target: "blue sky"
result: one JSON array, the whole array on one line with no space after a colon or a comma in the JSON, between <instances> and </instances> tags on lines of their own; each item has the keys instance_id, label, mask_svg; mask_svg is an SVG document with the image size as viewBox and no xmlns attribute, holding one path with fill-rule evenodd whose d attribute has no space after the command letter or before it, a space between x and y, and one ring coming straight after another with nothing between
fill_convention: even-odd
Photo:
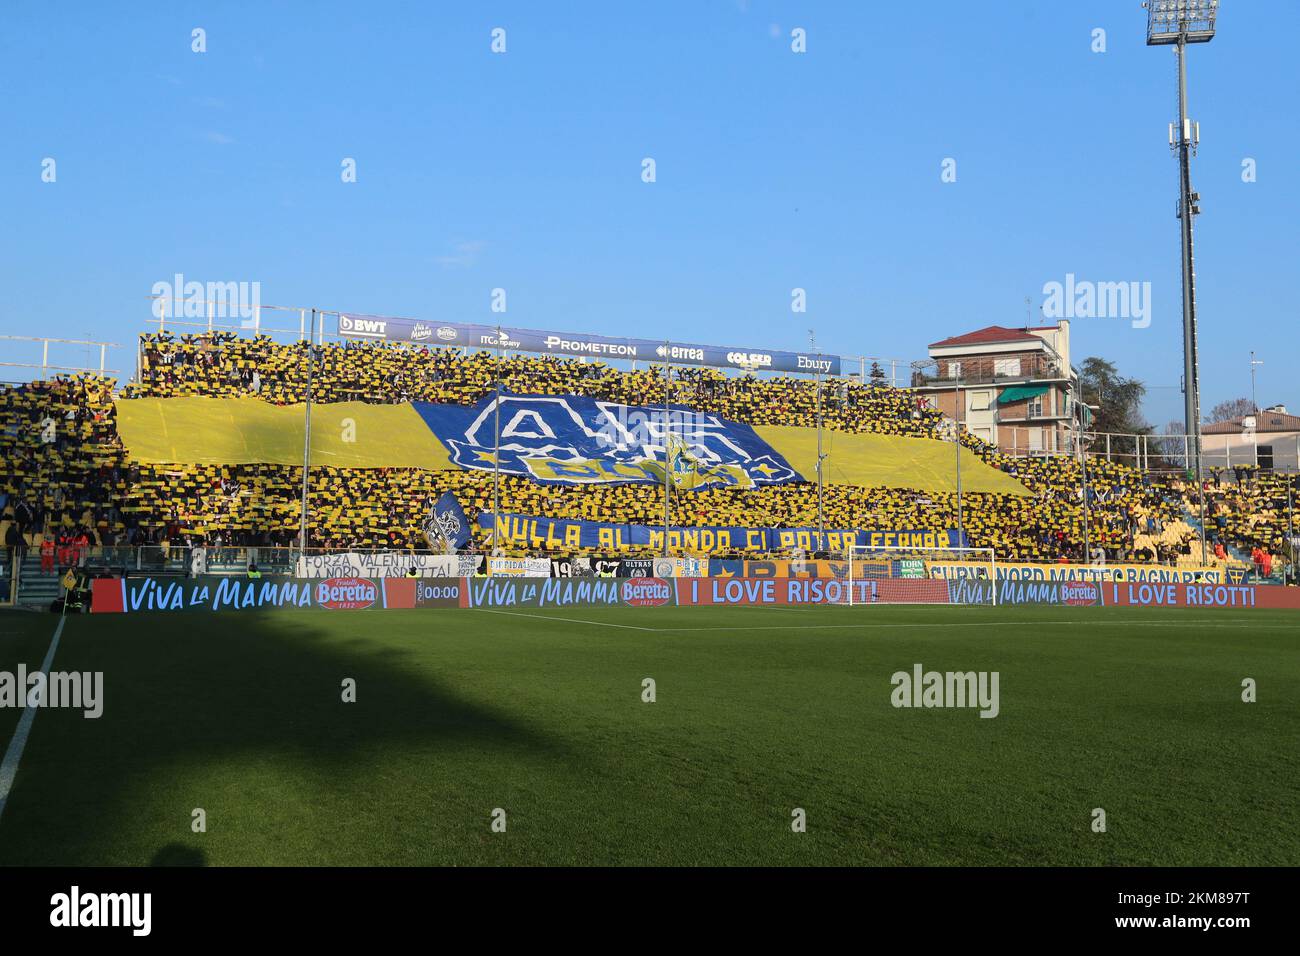
<instances>
[{"instance_id":1,"label":"blue sky","mask_svg":"<svg viewBox=\"0 0 1300 956\"><path fill-rule=\"evenodd\" d=\"M1074 360L1100 354L1153 387L1147 413L1157 426L1180 416L1181 333L1175 167L1165 139L1175 108L1175 55L1144 45L1145 14L1137 0L878 3L703 0L652 3L136 3L127 17L107 4L9 2L0 16L0 211L0 332L131 341L150 315L145 297L157 280L260 281L262 302L453 321L504 321L489 311L491 289L507 289L508 324L742 346L802 349L813 327L822 350L917 359L930 341L990 324L1024 325L1028 295L1036 315L1047 281L1150 281L1153 321L1143 330L1120 318L1075 321ZM1190 54L1191 111L1205 140L1192 170L1204 213L1196 220L1204 409L1249 392L1249 350L1260 351L1259 402L1300 406L1300 341L1295 286L1300 200L1294 181L1300 77L1291 47L1300 31L1300 5L1290 0L1225 0L1217 39ZM807 289L807 314L790 312L793 287ZM507 53L490 52L492 28L506 29ZM807 53L790 52L792 28L806 29ZM343 158L356 159L358 182L340 182ZM206 30L207 53L191 52L192 28ZM656 159L657 182L641 182L642 158ZM41 182L43 158L57 160L57 182ZM941 183L941 162L956 159L957 182ZM1106 53L1091 52L1093 29L1106 29ZM1257 182L1241 182L1245 157L1257 161Z\"/></svg>"}]
</instances>

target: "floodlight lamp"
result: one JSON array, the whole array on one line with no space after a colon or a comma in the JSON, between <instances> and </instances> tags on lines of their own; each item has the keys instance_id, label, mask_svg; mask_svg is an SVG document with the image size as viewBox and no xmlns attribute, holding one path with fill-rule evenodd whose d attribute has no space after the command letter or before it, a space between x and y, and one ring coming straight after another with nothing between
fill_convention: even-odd
<instances>
[{"instance_id":1,"label":"floodlight lamp","mask_svg":"<svg viewBox=\"0 0 1300 956\"><path fill-rule=\"evenodd\" d=\"M1147 45L1207 42L1214 37L1217 12L1218 0L1148 0L1144 5L1148 12Z\"/></svg>"}]
</instances>

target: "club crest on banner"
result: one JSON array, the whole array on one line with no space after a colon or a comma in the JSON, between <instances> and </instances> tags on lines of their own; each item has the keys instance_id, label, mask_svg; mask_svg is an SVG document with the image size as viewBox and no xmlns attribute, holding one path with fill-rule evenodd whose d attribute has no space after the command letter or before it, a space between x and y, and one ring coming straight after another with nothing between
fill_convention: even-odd
<instances>
[{"instance_id":1,"label":"club crest on banner","mask_svg":"<svg viewBox=\"0 0 1300 956\"><path fill-rule=\"evenodd\" d=\"M430 547L451 554L468 544L471 538L470 528L458 501L450 491L432 504L429 512L421 523L421 530Z\"/></svg>"},{"instance_id":2,"label":"club crest on banner","mask_svg":"<svg viewBox=\"0 0 1300 956\"><path fill-rule=\"evenodd\" d=\"M543 396L504 394L485 397L474 409L417 403L415 408L449 450L452 462L462 468L516 475L551 484L630 483L663 484L667 479L678 490L712 487L750 488L803 480L790 464L749 426L679 406L658 407L632 406L580 396Z\"/></svg>"}]
</instances>

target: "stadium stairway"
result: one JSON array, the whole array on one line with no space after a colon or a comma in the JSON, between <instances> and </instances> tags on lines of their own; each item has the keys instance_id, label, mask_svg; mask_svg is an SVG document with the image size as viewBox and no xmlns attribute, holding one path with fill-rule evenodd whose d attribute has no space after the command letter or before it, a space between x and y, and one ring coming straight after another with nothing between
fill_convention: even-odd
<instances>
[{"instance_id":1,"label":"stadium stairway","mask_svg":"<svg viewBox=\"0 0 1300 956\"><path fill-rule=\"evenodd\" d=\"M25 556L21 569L17 598L17 605L46 609L60 596L61 590L59 574L42 573L38 554L28 552Z\"/></svg>"},{"instance_id":2,"label":"stadium stairway","mask_svg":"<svg viewBox=\"0 0 1300 956\"><path fill-rule=\"evenodd\" d=\"M1252 557L1247 553L1225 541L1224 546L1230 563L1244 565L1249 568L1253 568L1254 564ZM1184 519L1193 529L1199 538L1201 532L1201 524L1198 517L1185 507L1184 512ZM1280 574L1273 574L1266 578L1258 578L1261 582L1282 584ZM1213 535L1207 528L1207 540L1212 539Z\"/></svg>"}]
</instances>

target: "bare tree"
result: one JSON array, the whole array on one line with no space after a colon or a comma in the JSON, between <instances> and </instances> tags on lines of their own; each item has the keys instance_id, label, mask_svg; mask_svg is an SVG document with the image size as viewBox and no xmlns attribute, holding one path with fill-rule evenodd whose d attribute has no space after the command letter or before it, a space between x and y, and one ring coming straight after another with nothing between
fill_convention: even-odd
<instances>
[{"instance_id":1,"label":"bare tree","mask_svg":"<svg viewBox=\"0 0 1300 956\"><path fill-rule=\"evenodd\" d=\"M1209 423L1216 423L1232 421L1247 416L1255 414L1255 408L1253 402L1248 398L1238 398L1219 403L1210 411L1208 419Z\"/></svg>"}]
</instances>

